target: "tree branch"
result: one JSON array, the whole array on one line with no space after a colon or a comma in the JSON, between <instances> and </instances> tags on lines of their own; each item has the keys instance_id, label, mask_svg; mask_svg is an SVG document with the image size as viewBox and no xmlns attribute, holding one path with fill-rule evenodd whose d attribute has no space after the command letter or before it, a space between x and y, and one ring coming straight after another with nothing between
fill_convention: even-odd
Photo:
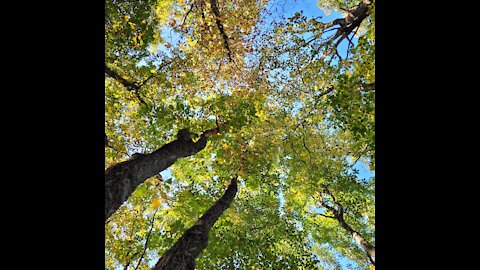
<instances>
[{"instance_id":1,"label":"tree branch","mask_svg":"<svg viewBox=\"0 0 480 270\"><path fill-rule=\"evenodd\" d=\"M182 21L182 25L184 25L188 16L192 10L195 5L195 2L197 1L192 1L192 3L189 9L185 15Z\"/></svg>"},{"instance_id":2,"label":"tree branch","mask_svg":"<svg viewBox=\"0 0 480 270\"><path fill-rule=\"evenodd\" d=\"M136 82L131 82L127 80L111 69L105 64L105 73L110 77L116 80L126 87L127 90L132 91L134 92L137 98L142 104L147 105L146 103L140 95L139 90L143 84L139 84Z\"/></svg>"},{"instance_id":3,"label":"tree branch","mask_svg":"<svg viewBox=\"0 0 480 270\"><path fill-rule=\"evenodd\" d=\"M116 80L126 87L128 91L135 91L139 89L140 87L138 83L136 82L131 82L127 80L111 69L105 64L105 73L110 77Z\"/></svg>"},{"instance_id":4,"label":"tree branch","mask_svg":"<svg viewBox=\"0 0 480 270\"><path fill-rule=\"evenodd\" d=\"M293 129L294 132L299 126L304 124L306 121L316 109L316 108L318 105L320 98L334 91L335 88L332 86L330 86L326 91L315 96L315 101L313 107L307 114L302 121L303 122L298 123Z\"/></svg>"},{"instance_id":5,"label":"tree branch","mask_svg":"<svg viewBox=\"0 0 480 270\"><path fill-rule=\"evenodd\" d=\"M146 84L151 79L157 77L153 74L151 75L141 82L135 82L129 81L107 66L106 62L105 65L105 74L119 82L129 91L133 91L135 95L140 102L145 105L148 105L140 94L140 88ZM156 72L160 71L162 68L172 63L173 61L172 59L168 59L162 63L156 70Z\"/></svg>"},{"instance_id":6,"label":"tree branch","mask_svg":"<svg viewBox=\"0 0 480 270\"><path fill-rule=\"evenodd\" d=\"M226 33L223 25L220 19L221 15L218 9L217 1L215 0L210 0L210 4L212 9L212 11L214 14L216 24L224 41L224 45L227 51L227 55L230 61L235 62L232 57L232 52L229 46L228 39L229 41L229 39Z\"/></svg>"},{"instance_id":7,"label":"tree branch","mask_svg":"<svg viewBox=\"0 0 480 270\"><path fill-rule=\"evenodd\" d=\"M367 84L362 84L361 87L362 90L369 91L375 91L375 82Z\"/></svg>"},{"instance_id":8,"label":"tree branch","mask_svg":"<svg viewBox=\"0 0 480 270\"><path fill-rule=\"evenodd\" d=\"M319 213L315 213L317 214L324 217L333 219L337 219L336 218L335 216L330 216L323 214Z\"/></svg>"},{"instance_id":9,"label":"tree branch","mask_svg":"<svg viewBox=\"0 0 480 270\"><path fill-rule=\"evenodd\" d=\"M349 48L352 43L348 37L353 31L358 29L362 22L370 15L369 6L372 2L368 0L365 0L356 5L349 9L345 17L337 19L331 22L322 24L322 33L327 33L325 32L331 31L331 27L338 26L334 35L328 38L322 43L317 48L312 55L312 59L316 56L321 49L333 43L337 38L341 36L341 37L333 46L324 56L328 56L334 53L341 59L337 52L337 48L342 41L347 37L349 41Z\"/></svg>"},{"instance_id":10,"label":"tree branch","mask_svg":"<svg viewBox=\"0 0 480 270\"><path fill-rule=\"evenodd\" d=\"M157 208L153 214L152 216L150 228L148 233L147 236L143 249L142 253L140 257L134 270L137 270L141 263L146 252L148 243L150 238L150 236L153 230L154 226L155 216L158 211L159 208Z\"/></svg>"}]
</instances>

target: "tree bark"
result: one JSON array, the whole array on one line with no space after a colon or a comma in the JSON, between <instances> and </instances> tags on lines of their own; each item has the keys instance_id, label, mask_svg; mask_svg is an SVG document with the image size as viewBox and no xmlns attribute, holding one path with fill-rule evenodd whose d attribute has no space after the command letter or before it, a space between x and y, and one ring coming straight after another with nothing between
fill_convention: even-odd
<instances>
[{"instance_id":1,"label":"tree bark","mask_svg":"<svg viewBox=\"0 0 480 270\"><path fill-rule=\"evenodd\" d=\"M176 140L165 145L150 154L139 154L133 155L131 159L117 164L106 170L105 175L105 221L123 204L139 185L149 178L157 174L171 166L177 159L193 155L205 148L208 136L215 134L219 131L219 127L209 130L201 134L199 139L196 143L191 139L190 132L185 129L178 132Z\"/></svg>"},{"instance_id":2,"label":"tree bark","mask_svg":"<svg viewBox=\"0 0 480 270\"><path fill-rule=\"evenodd\" d=\"M347 224L344 218L344 207L338 202L330 191L326 188L324 188L324 193L331 197L333 201L334 206L330 206L326 203L322 201L321 205L332 212L334 216L330 216L322 215L330 218L336 219L340 224L353 238L362 248L365 251L368 258L373 265L375 265L375 259L374 261L375 253L375 247L366 240L362 235Z\"/></svg>"},{"instance_id":3,"label":"tree bark","mask_svg":"<svg viewBox=\"0 0 480 270\"><path fill-rule=\"evenodd\" d=\"M210 0L210 2L211 8L215 16L215 21L218 28L223 39L224 43L224 45L227 51L227 55L230 61L233 61L231 49L230 49L228 41L229 39L226 33L223 25L220 19L221 16L218 8L217 1L215 0Z\"/></svg>"},{"instance_id":4,"label":"tree bark","mask_svg":"<svg viewBox=\"0 0 480 270\"><path fill-rule=\"evenodd\" d=\"M371 245L360 233L356 231L348 225L345 221L341 215L337 219L338 221L341 225L354 239L364 250L366 252L368 256L370 261L375 265L375 261L374 261L373 257L375 257L375 246Z\"/></svg>"},{"instance_id":5,"label":"tree bark","mask_svg":"<svg viewBox=\"0 0 480 270\"><path fill-rule=\"evenodd\" d=\"M195 258L208 246L208 234L210 229L226 209L228 208L235 197L237 192L237 180L235 176L231 181L223 196L212 206L208 209L200 219L198 219L194 226L188 229L170 249L163 254L152 270L195 270Z\"/></svg>"},{"instance_id":6,"label":"tree bark","mask_svg":"<svg viewBox=\"0 0 480 270\"><path fill-rule=\"evenodd\" d=\"M107 67L106 63L105 65L105 73L110 77L118 81L122 84L130 91L134 91L139 89L140 87L140 85L138 83L134 82L130 82L128 81L124 78L111 69Z\"/></svg>"}]
</instances>

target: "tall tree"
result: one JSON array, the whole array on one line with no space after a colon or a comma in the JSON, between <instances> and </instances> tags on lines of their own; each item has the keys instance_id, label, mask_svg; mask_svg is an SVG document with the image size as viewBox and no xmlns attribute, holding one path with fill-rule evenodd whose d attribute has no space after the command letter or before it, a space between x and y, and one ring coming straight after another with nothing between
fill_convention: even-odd
<instances>
[{"instance_id":1,"label":"tall tree","mask_svg":"<svg viewBox=\"0 0 480 270\"><path fill-rule=\"evenodd\" d=\"M211 207L210 207L198 221L181 236L179 240L166 252L162 256L152 269L153 270L191 270L195 269L195 258L207 247L208 241L208 235L210 230L217 220L230 205L234 198L237 192L237 177L232 178L228 187L223 196Z\"/></svg>"}]
</instances>

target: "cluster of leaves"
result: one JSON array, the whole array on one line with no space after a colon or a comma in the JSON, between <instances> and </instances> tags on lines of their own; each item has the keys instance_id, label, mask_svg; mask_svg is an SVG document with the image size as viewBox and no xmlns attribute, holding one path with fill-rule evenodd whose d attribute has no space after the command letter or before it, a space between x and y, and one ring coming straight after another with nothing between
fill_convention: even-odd
<instances>
[{"instance_id":1,"label":"cluster of leaves","mask_svg":"<svg viewBox=\"0 0 480 270\"><path fill-rule=\"evenodd\" d=\"M231 176L238 175L241 179L238 193L232 205L220 218L210 232L208 248L197 258L197 269L338 269L341 264L338 254L355 261L358 268L367 268L369 263L362 250L336 220L322 216L331 214L321 204L323 187L328 187L339 201L346 206L345 221L373 244L375 239L374 179L361 179L354 164L368 164L374 171L375 157L375 91L370 86L375 84L374 7L348 47L348 57L321 57L331 51L335 43L325 44L332 32L327 29L328 22L319 17L311 18L298 13L288 19L267 25L265 19L273 2L264 0L218 1L199 0L133 2L113 0L106 2L105 29L106 66L128 82L135 83L139 88L131 89L116 78L105 75L105 132L110 144L105 148L106 168L129 157L135 152L148 153L173 140L178 130L187 128L196 135L221 123L228 123L224 131L210 138L205 149L193 156L178 160L168 171L151 178L141 184L129 199L106 223L106 269L148 269L223 193ZM325 9L345 10L359 3L355 1L321 0L318 5Z\"/></svg>"}]
</instances>

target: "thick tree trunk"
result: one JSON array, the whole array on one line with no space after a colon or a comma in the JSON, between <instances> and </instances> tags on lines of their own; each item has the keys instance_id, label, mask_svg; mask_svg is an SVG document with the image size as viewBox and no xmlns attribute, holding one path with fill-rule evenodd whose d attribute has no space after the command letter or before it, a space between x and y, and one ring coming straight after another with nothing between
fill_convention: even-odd
<instances>
[{"instance_id":1,"label":"thick tree trunk","mask_svg":"<svg viewBox=\"0 0 480 270\"><path fill-rule=\"evenodd\" d=\"M229 186L222 197L211 207L203 215L195 224L195 225L188 229L170 249L163 254L163 255L152 269L153 270L191 270L195 269L195 258L208 246L208 234L210 229L226 209L228 208L235 197L237 192L237 180L235 176L231 181Z\"/></svg>"},{"instance_id":2,"label":"thick tree trunk","mask_svg":"<svg viewBox=\"0 0 480 270\"><path fill-rule=\"evenodd\" d=\"M218 127L207 131L202 134L197 142L193 142L188 131L184 130L179 131L176 140L167 144L150 154L139 154L135 155L130 159L124 162L119 163L109 168L105 173L105 221L123 204L139 185L149 178L157 174L171 166L177 159L193 155L205 148L208 136L218 132Z\"/></svg>"}]
</instances>

